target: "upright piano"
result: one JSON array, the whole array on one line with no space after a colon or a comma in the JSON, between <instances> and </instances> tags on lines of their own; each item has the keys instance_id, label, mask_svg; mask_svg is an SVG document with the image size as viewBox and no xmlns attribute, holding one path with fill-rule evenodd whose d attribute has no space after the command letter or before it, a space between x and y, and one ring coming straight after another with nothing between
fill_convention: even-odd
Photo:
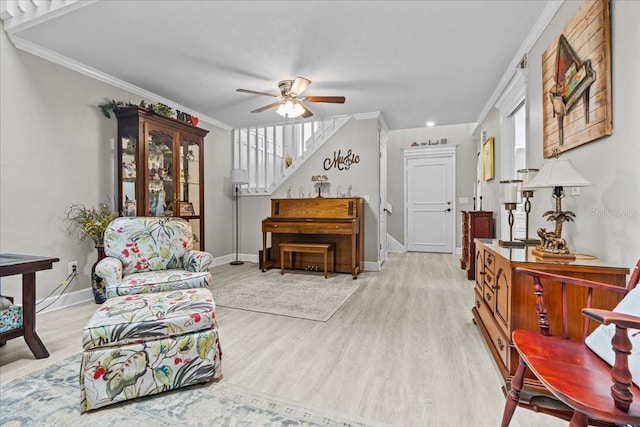
<instances>
[{"instance_id":1,"label":"upright piano","mask_svg":"<svg viewBox=\"0 0 640 427\"><path fill-rule=\"evenodd\" d=\"M333 243L335 247L335 272L351 273L354 280L362 270L364 265L364 207L363 199L358 197L340 198L288 198L271 200L271 216L262 221L263 244L262 257L262 271L275 266L280 267L280 258L279 244L290 242L319 243ZM322 265L321 254L296 254L294 268L301 269ZM268 236L271 232L271 259L268 259Z\"/></svg>"}]
</instances>

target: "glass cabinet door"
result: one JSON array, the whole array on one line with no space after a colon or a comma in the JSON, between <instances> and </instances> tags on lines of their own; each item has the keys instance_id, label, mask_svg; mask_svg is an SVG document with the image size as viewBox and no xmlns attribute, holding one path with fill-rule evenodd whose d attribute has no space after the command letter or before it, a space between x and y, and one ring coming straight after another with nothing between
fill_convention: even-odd
<instances>
[{"instance_id":1,"label":"glass cabinet door","mask_svg":"<svg viewBox=\"0 0 640 427\"><path fill-rule=\"evenodd\" d=\"M201 146L196 140L188 135L182 134L180 144L180 170L179 175L180 179L180 183L178 191L178 196L180 200L179 207L179 216L185 218L190 222L193 232L194 237L193 242L193 248L197 250L201 248L200 243L201 238L200 233L202 229L200 223L201 191L200 174L201 170L200 160Z\"/></svg>"},{"instance_id":2,"label":"glass cabinet door","mask_svg":"<svg viewBox=\"0 0 640 427\"><path fill-rule=\"evenodd\" d=\"M120 193L122 198L121 202L123 216L137 216L137 204L138 200L137 191L139 179L138 172L138 155L137 126L123 126L121 129L121 137L120 144L122 168L121 175L122 176Z\"/></svg>"},{"instance_id":3,"label":"glass cabinet door","mask_svg":"<svg viewBox=\"0 0 640 427\"><path fill-rule=\"evenodd\" d=\"M173 174L174 168L174 152L173 133L169 131L165 131L160 129L150 128L147 133L148 143L147 174L148 172L148 191L147 216L173 216L174 188L174 178Z\"/></svg>"},{"instance_id":4,"label":"glass cabinet door","mask_svg":"<svg viewBox=\"0 0 640 427\"><path fill-rule=\"evenodd\" d=\"M179 169L180 184L178 194L180 201L179 215L182 217L195 216L199 216L200 202L200 144L187 136L183 136L180 145L180 152Z\"/></svg>"}]
</instances>

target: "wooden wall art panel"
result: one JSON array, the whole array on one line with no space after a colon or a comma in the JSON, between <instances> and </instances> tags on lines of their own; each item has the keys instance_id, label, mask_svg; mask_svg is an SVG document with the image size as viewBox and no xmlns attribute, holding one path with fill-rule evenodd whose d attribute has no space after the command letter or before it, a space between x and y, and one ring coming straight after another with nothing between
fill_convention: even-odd
<instances>
[{"instance_id":1,"label":"wooden wall art panel","mask_svg":"<svg viewBox=\"0 0 640 427\"><path fill-rule=\"evenodd\" d=\"M587 0L542 55L543 115L543 158L553 157L554 152L560 153L612 134L611 89L611 59L610 0Z\"/></svg>"}]
</instances>

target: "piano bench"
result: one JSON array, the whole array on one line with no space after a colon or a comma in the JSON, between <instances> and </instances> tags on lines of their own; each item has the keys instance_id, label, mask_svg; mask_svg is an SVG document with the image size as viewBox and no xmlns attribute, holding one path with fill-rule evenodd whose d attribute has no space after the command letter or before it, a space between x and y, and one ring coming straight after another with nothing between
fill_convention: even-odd
<instances>
[{"instance_id":1,"label":"piano bench","mask_svg":"<svg viewBox=\"0 0 640 427\"><path fill-rule=\"evenodd\" d=\"M324 264L324 277L328 278L328 265L330 272L334 272L335 255L334 254L334 243L311 243L289 242L280 244L280 252L281 274L284 274L285 264L285 253L289 252L289 265L292 270L294 267L294 259L293 255L295 252L306 253L314 253L323 254Z\"/></svg>"}]
</instances>

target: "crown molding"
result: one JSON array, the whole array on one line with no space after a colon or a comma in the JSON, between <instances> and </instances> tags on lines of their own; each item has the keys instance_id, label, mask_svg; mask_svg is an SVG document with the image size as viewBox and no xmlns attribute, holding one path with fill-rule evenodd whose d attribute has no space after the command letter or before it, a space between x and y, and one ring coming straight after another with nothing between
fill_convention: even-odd
<instances>
[{"instance_id":1,"label":"crown molding","mask_svg":"<svg viewBox=\"0 0 640 427\"><path fill-rule=\"evenodd\" d=\"M511 81L513 76L518 70L518 65L524 56L529 52L540 37L553 18L560 7L564 2L564 0L550 0L534 25L513 58L494 91L482 110L476 122L480 125L487 116L489 112L495 105Z\"/></svg>"},{"instance_id":2,"label":"crown molding","mask_svg":"<svg viewBox=\"0 0 640 427\"><path fill-rule=\"evenodd\" d=\"M10 35L37 25L65 14L90 5L97 2L99 0L32 0L28 1L24 0L2 0L0 3L0 17L3 21L5 31Z\"/></svg>"},{"instance_id":3,"label":"crown molding","mask_svg":"<svg viewBox=\"0 0 640 427\"><path fill-rule=\"evenodd\" d=\"M175 109L185 112L198 117L202 121L215 126L224 130L231 130L234 128L227 124L163 97L93 68L74 60L16 36L9 34L10 39L16 48L56 64L94 79L135 94L150 102L159 102L170 106Z\"/></svg>"}]
</instances>

